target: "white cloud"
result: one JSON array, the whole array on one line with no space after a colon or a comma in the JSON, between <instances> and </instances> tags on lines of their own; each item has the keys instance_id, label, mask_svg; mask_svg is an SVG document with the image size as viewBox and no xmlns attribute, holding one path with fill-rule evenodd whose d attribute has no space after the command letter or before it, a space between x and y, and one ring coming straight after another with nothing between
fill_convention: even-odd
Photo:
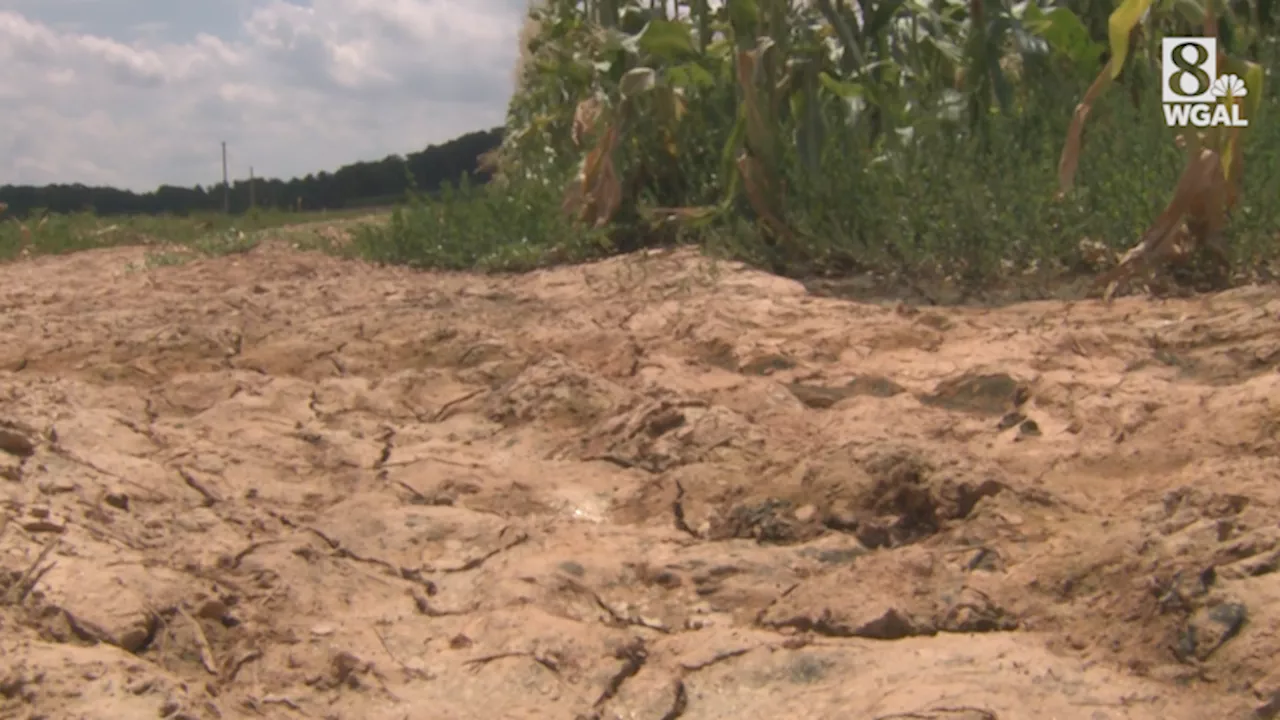
<instances>
[{"instance_id":1,"label":"white cloud","mask_svg":"<svg viewBox=\"0 0 1280 720\"><path fill-rule=\"evenodd\" d=\"M415 150L503 122L523 5L521 0L313 0L307 5L281 0L241 0L238 31L212 34L185 27L187 38L158 21L128 39L78 23L73 27L39 20L37 4L18 1L19 12L0 10L0 101L8 108L0 117L0 184L87 183L146 190L161 184L209 184L220 180L220 141L227 141L233 176L244 177L252 165L257 176L290 177ZM101 7L143 0L98 0Z\"/></svg>"}]
</instances>

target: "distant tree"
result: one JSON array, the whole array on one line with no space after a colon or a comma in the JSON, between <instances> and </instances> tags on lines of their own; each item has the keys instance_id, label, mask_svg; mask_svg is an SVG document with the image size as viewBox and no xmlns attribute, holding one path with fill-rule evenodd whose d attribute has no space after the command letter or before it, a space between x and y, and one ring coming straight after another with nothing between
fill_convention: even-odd
<instances>
[{"instance_id":1,"label":"distant tree","mask_svg":"<svg viewBox=\"0 0 1280 720\"><path fill-rule=\"evenodd\" d=\"M500 146L503 128L469 133L438 146L434 145L406 156L391 155L377 161L365 161L288 180L269 178L255 178L253 198L258 207L313 210L369 206L401 199L409 189L409 177L420 192L433 193L447 183L456 184L466 174L476 184L486 183L491 176L479 166L479 156ZM224 184L219 183L208 186L181 187L163 184L152 192L140 193L108 187L92 187L81 184L57 184L42 186L0 185L0 202L8 205L6 216L26 217L32 210L43 209L61 214L92 210L102 216L129 214L182 214L222 210ZM231 182L230 204L233 214L247 211L250 203L250 186L247 178Z\"/></svg>"}]
</instances>

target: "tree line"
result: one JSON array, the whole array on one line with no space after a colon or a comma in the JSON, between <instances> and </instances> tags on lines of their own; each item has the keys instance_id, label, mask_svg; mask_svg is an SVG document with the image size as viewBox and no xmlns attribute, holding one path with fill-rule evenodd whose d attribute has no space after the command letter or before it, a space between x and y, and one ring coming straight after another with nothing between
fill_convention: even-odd
<instances>
[{"instance_id":1,"label":"tree line","mask_svg":"<svg viewBox=\"0 0 1280 720\"><path fill-rule=\"evenodd\" d=\"M242 179L230 183L229 206L231 213L242 213L253 207L292 210L340 209L392 204L401 200L410 189L432 194L447 184L456 184L466 175L475 183L487 182L490 174L480 166L479 156L498 147L502 140L502 127L474 132L405 156L391 155L379 161L363 161L341 167L333 172L320 172L288 180L264 178ZM101 216L144 214L183 214L223 210L225 185L218 183L209 186L181 187L163 184L154 191L141 193L109 187L92 187L81 184L21 185L0 185L0 204L7 204L6 216L24 217L37 208L57 213L71 213L89 210Z\"/></svg>"}]
</instances>

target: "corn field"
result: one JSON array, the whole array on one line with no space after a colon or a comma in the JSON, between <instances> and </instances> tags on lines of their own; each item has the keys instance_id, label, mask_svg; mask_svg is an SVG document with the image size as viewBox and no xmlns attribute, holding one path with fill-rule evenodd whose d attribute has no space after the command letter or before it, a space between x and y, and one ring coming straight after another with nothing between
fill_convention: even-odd
<instances>
[{"instance_id":1,"label":"corn field","mask_svg":"<svg viewBox=\"0 0 1280 720\"><path fill-rule=\"evenodd\" d=\"M968 289L1010 278L1100 271L1109 290L1170 260L1212 260L1222 282L1263 278L1275 253L1280 183L1280 129L1267 119L1275 104L1264 88L1278 48L1271 0L1150 0L1045 2L994 0L549 0L530 9L503 145L490 159L498 178L484 189L464 187L438 203L419 203L395 219L373 256L414 264L515 269L676 242L693 242L792 277L876 273L946 281ZM1226 99L1242 105L1250 128L1196 132L1166 128L1160 108L1160 39L1181 34L1219 38L1220 65L1246 80L1248 95Z\"/></svg>"}]
</instances>

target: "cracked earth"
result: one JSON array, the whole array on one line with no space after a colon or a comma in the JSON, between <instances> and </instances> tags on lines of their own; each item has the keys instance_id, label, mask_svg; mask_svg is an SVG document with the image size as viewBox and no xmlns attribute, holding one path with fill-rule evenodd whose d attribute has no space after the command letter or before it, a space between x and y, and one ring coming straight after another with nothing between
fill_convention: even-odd
<instances>
[{"instance_id":1,"label":"cracked earth","mask_svg":"<svg viewBox=\"0 0 1280 720\"><path fill-rule=\"evenodd\" d=\"M247 254L143 270L143 249L111 249L0 266L0 718L628 718L662 720L773 718L1189 720L1280 715L1280 408L1280 292L1254 287L1194 299L1022 304L998 309L930 309L817 297L793 282L678 251L509 277L422 273L368 266L269 243Z\"/></svg>"}]
</instances>

